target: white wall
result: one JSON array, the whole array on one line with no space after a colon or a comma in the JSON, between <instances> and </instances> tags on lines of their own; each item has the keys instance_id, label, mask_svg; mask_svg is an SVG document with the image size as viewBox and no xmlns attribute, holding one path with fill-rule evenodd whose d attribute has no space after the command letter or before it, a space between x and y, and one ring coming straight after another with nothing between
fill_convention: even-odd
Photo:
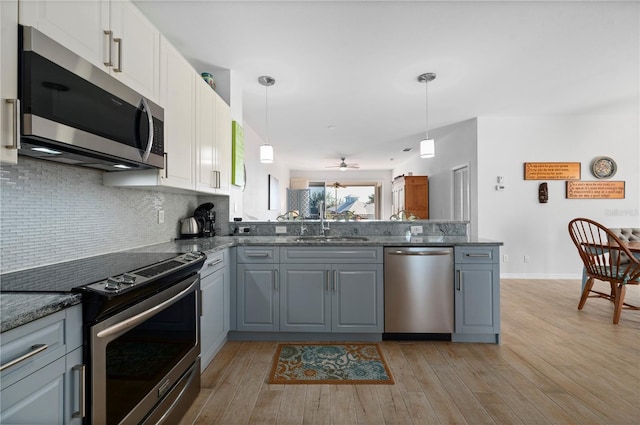
<instances>
[{"instance_id":1,"label":"white wall","mask_svg":"<svg viewBox=\"0 0 640 425\"><path fill-rule=\"evenodd\" d=\"M468 165L470 178L471 208L471 226L470 230L472 235L476 235L477 211L477 188L476 184L477 164L477 119L472 119L429 131L431 136L435 139L435 158L421 159L417 151L413 158L393 170L393 176L412 173L416 175L427 175L429 179L429 211L430 219L440 219L451 220L453 216L453 188L452 181L454 169L462 165Z\"/></svg>"},{"instance_id":2,"label":"white wall","mask_svg":"<svg viewBox=\"0 0 640 425\"><path fill-rule=\"evenodd\" d=\"M348 170L342 171L337 170L317 171L309 171L291 170L290 178L302 177L306 178L311 182L326 182L330 183L335 182L343 183L370 182L380 184L381 186L382 199L378 200L381 202L381 215L380 219L387 220L391 214L391 203L392 187L391 189L392 175L390 170L366 170L352 171Z\"/></svg>"},{"instance_id":3,"label":"white wall","mask_svg":"<svg viewBox=\"0 0 640 425\"><path fill-rule=\"evenodd\" d=\"M286 190L289 186L289 171L285 164L278 160L278 147L274 142L274 164L262 164L259 160L259 146L264 143L255 131L245 123L243 127L244 133L244 158L247 174L245 190L233 185L231 187L229 203L229 214L231 218L242 217L244 221L266 221L273 220L286 211ZM280 192L280 208L276 210L268 210L268 177L271 174L279 180Z\"/></svg>"},{"instance_id":4,"label":"white wall","mask_svg":"<svg viewBox=\"0 0 640 425\"><path fill-rule=\"evenodd\" d=\"M581 271L581 263L568 235L567 225L571 219L579 216L591 218L610 227L640 227L640 137L637 111L628 115L602 116L504 118L478 118L478 221L478 236L505 242L500 254L509 256L509 262L501 262L501 277L554 278L579 278ZM541 181L524 181L524 162L581 162L581 180L596 180L590 172L590 165L593 158L601 155L609 156L617 162L618 172L611 180L626 181L626 197L622 200L601 200L565 199L565 181L548 180L549 200L545 205L538 202L538 187ZM495 191L496 179L499 175L505 178L506 191ZM524 263L524 255L531 257L529 263Z\"/></svg>"}]
</instances>

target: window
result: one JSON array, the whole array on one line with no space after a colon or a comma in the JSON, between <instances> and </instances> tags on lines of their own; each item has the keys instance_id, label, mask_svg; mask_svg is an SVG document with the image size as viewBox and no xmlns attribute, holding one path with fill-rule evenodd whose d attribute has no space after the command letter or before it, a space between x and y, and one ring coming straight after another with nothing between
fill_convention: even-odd
<instances>
[{"instance_id":1,"label":"window","mask_svg":"<svg viewBox=\"0 0 640 425\"><path fill-rule=\"evenodd\" d=\"M289 199L288 210L302 211L305 217L311 219L319 219L321 201L326 218L338 220L358 220L377 219L380 215L379 197L380 189L379 184L374 183L332 182L309 182L309 189L292 190Z\"/></svg>"}]
</instances>

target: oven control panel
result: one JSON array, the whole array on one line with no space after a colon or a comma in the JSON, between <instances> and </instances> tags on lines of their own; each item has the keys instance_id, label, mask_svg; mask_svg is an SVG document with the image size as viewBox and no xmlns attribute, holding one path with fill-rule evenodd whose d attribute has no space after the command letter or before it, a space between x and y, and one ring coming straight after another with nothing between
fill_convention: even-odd
<instances>
[{"instance_id":1,"label":"oven control panel","mask_svg":"<svg viewBox=\"0 0 640 425\"><path fill-rule=\"evenodd\" d=\"M153 264L148 265L119 275L109 277L104 280L96 282L86 286L87 289L96 292L111 295L121 293L145 285L151 284L183 269L188 268L194 263L199 261L204 262L207 254L197 251L177 255L176 257Z\"/></svg>"}]
</instances>

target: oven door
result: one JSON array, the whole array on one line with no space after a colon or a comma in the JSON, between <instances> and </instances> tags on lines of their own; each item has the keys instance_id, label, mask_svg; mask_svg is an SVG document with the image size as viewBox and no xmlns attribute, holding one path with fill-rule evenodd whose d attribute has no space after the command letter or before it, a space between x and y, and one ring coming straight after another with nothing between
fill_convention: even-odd
<instances>
[{"instance_id":1,"label":"oven door","mask_svg":"<svg viewBox=\"0 0 640 425\"><path fill-rule=\"evenodd\" d=\"M192 376L186 377L198 360L200 352L200 319L200 284L199 275L194 275L132 306L126 310L91 327L89 332L91 357L90 376L91 424L96 425L139 424L150 414L159 406L167 405L164 399L176 399L176 393L184 394L184 382L194 381ZM171 401L170 406L174 406L176 402ZM200 380L196 379L198 388Z\"/></svg>"}]
</instances>

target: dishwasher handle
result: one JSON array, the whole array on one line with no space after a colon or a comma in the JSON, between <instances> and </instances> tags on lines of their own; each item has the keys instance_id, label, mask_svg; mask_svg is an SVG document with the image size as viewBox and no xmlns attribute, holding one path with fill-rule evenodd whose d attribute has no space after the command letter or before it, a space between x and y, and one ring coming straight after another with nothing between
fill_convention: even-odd
<instances>
[{"instance_id":1,"label":"dishwasher handle","mask_svg":"<svg viewBox=\"0 0 640 425\"><path fill-rule=\"evenodd\" d=\"M452 252L449 250L427 251L413 251L397 250L392 251L387 251L387 253L391 255L410 256L436 256L451 255Z\"/></svg>"}]
</instances>

